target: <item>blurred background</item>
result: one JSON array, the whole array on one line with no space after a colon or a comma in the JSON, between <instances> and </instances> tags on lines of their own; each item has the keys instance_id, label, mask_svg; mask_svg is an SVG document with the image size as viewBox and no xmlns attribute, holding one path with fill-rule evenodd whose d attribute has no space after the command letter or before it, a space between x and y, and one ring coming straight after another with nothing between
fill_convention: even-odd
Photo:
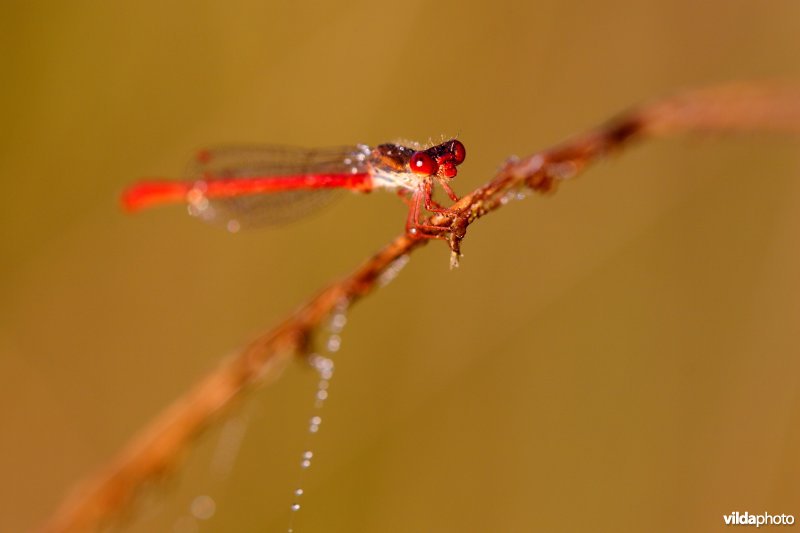
<instances>
[{"instance_id":1,"label":"blurred background","mask_svg":"<svg viewBox=\"0 0 800 533\"><path fill-rule=\"evenodd\" d=\"M0 531L28 531L50 514L73 483L105 462L156 414L230 353L269 327L402 231L406 208L391 195L349 196L315 216L284 227L233 233L192 220L180 206L125 216L117 206L124 185L144 176L179 177L193 151L209 144L240 142L324 146L460 136L469 154L453 186L462 195L487 180L510 154L526 155L603 121L626 107L679 89L743 79L799 79L800 4L790 0L769 2L614 1L591 5L579 1L491 2L242 2L12 2L2 16L0 169L5 201L0 217L0 374L2 381L0 460ZM447 247L436 243L417 252L397 280L351 310L320 432L312 441L315 463L301 482L306 493L294 531L709 531L723 528L723 515L733 512L800 514L800 357L800 159L797 139L753 135L673 139L642 144L597 166L553 196L514 203L470 228L460 270L449 271ZM275 383L252 394L228 420L242 435L229 474L217 475L210 466L229 430L208 431L173 477L147 495L119 528L128 531L285 531L316 384L315 372L296 360ZM209 521L188 519L190 504L200 495L213 497L217 511Z\"/></svg>"}]
</instances>

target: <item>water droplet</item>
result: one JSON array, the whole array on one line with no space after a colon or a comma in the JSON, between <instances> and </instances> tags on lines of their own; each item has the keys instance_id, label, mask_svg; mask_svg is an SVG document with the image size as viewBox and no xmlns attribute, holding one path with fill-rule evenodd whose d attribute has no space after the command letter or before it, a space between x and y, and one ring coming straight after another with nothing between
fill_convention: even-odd
<instances>
[{"instance_id":1,"label":"water droplet","mask_svg":"<svg viewBox=\"0 0 800 533\"><path fill-rule=\"evenodd\" d=\"M204 192L201 188L195 185L187 194L186 199L187 202L193 205L196 205L206 200Z\"/></svg>"},{"instance_id":2,"label":"water droplet","mask_svg":"<svg viewBox=\"0 0 800 533\"><path fill-rule=\"evenodd\" d=\"M334 334L329 337L326 347L329 352L335 352L339 350L341 346L341 336Z\"/></svg>"},{"instance_id":3,"label":"water droplet","mask_svg":"<svg viewBox=\"0 0 800 533\"><path fill-rule=\"evenodd\" d=\"M300 507L300 504L296 503L295 503L291 505L291 509L294 513L295 512L299 511Z\"/></svg>"},{"instance_id":4,"label":"water droplet","mask_svg":"<svg viewBox=\"0 0 800 533\"><path fill-rule=\"evenodd\" d=\"M552 163L546 170L547 174L552 178L564 180L574 177L578 169L576 164L572 162L561 162L557 163Z\"/></svg>"},{"instance_id":5,"label":"water droplet","mask_svg":"<svg viewBox=\"0 0 800 533\"><path fill-rule=\"evenodd\" d=\"M320 375L322 381L326 381L331 379L333 372L334 365L332 360L328 358L318 356L312 360L312 364L317 371Z\"/></svg>"},{"instance_id":6,"label":"water droplet","mask_svg":"<svg viewBox=\"0 0 800 533\"><path fill-rule=\"evenodd\" d=\"M207 199L204 198L197 203L191 203L187 205L188 212L191 216L200 218L203 220L208 221L214 219L215 215L215 210L209 204Z\"/></svg>"},{"instance_id":7,"label":"water droplet","mask_svg":"<svg viewBox=\"0 0 800 533\"><path fill-rule=\"evenodd\" d=\"M301 468L306 469L310 467L311 465L311 461L309 460L303 460L301 463Z\"/></svg>"},{"instance_id":8,"label":"water droplet","mask_svg":"<svg viewBox=\"0 0 800 533\"><path fill-rule=\"evenodd\" d=\"M406 254L398 258L389 266L381 274L378 279L378 283L381 287L386 285L395 279L403 268L404 268L409 261L410 257ZM416 233L416 228L413 228L409 231Z\"/></svg>"},{"instance_id":9,"label":"water droplet","mask_svg":"<svg viewBox=\"0 0 800 533\"><path fill-rule=\"evenodd\" d=\"M212 470L216 475L225 477L229 475L233 467L248 425L247 416L241 415L230 419L226 422L221 431L218 444L212 460Z\"/></svg>"},{"instance_id":10,"label":"water droplet","mask_svg":"<svg viewBox=\"0 0 800 533\"><path fill-rule=\"evenodd\" d=\"M326 400L328 396L328 392L325 390L319 390L316 396L318 400L322 401Z\"/></svg>"},{"instance_id":11,"label":"water droplet","mask_svg":"<svg viewBox=\"0 0 800 533\"><path fill-rule=\"evenodd\" d=\"M198 210L201 211L208 207L209 203L204 191L197 187L193 187L187 194L186 200L188 204L189 204Z\"/></svg>"},{"instance_id":12,"label":"water droplet","mask_svg":"<svg viewBox=\"0 0 800 533\"><path fill-rule=\"evenodd\" d=\"M233 219L232 219L230 220L229 220L226 226L228 231L231 233L236 233L241 229L241 225L240 224L237 220Z\"/></svg>"},{"instance_id":13,"label":"water droplet","mask_svg":"<svg viewBox=\"0 0 800 533\"><path fill-rule=\"evenodd\" d=\"M311 357L310 362L314 369L320 372L327 370L332 370L334 365L332 360L328 358L319 355L315 355Z\"/></svg>"},{"instance_id":14,"label":"water droplet","mask_svg":"<svg viewBox=\"0 0 800 533\"><path fill-rule=\"evenodd\" d=\"M306 459L311 459L313 456L313 452L309 450L304 452L303 457ZM319 417L314 417L317 418Z\"/></svg>"},{"instance_id":15,"label":"water droplet","mask_svg":"<svg viewBox=\"0 0 800 533\"><path fill-rule=\"evenodd\" d=\"M347 322L347 318L346 314L342 313L336 313L331 320L331 329L335 330L335 332L339 332L343 329Z\"/></svg>"},{"instance_id":16,"label":"water droplet","mask_svg":"<svg viewBox=\"0 0 800 533\"><path fill-rule=\"evenodd\" d=\"M304 494L304 490L301 488L297 488L299 489L296 489L294 493L295 493L296 496L301 496Z\"/></svg>"},{"instance_id":17,"label":"water droplet","mask_svg":"<svg viewBox=\"0 0 800 533\"><path fill-rule=\"evenodd\" d=\"M521 170L524 175L530 175L540 171L545 163L545 158L540 154L536 154L525 162L523 167ZM518 164L522 161L517 157L515 156L514 160L509 162L511 164Z\"/></svg>"},{"instance_id":18,"label":"water droplet","mask_svg":"<svg viewBox=\"0 0 800 533\"><path fill-rule=\"evenodd\" d=\"M214 499L206 495L202 495L196 497L192 502L190 506L190 511L193 516L199 519L204 520L210 519L215 514L216 506Z\"/></svg>"}]
</instances>

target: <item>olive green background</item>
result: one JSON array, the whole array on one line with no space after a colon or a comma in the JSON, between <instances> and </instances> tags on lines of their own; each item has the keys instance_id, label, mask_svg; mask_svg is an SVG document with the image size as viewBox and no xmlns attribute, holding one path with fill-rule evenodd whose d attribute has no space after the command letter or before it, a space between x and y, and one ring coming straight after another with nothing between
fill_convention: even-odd
<instances>
[{"instance_id":1,"label":"olive green background","mask_svg":"<svg viewBox=\"0 0 800 533\"><path fill-rule=\"evenodd\" d=\"M533 153L636 103L674 90L740 79L799 79L800 4L794 1L436 2L394 2L10 2L1 18L0 249L0 473L0 531L25 531L44 519L73 482L111 457L136 431L219 361L402 231L405 207L390 195L346 196L334 206L294 225L232 234L190 219L179 206L124 216L116 200L123 186L143 176L178 176L195 148L217 143L256 142L317 146L459 136L469 152L453 188L463 194L488 179L508 155ZM676 139L642 144L598 166L551 197L516 202L470 228L461 269L450 272L446 247L436 242L415 254L398 279L351 310L320 434L313 437L314 464L301 483L306 490L296 532L527 531L714 531L731 511L800 515L800 335L800 160L797 139L757 135ZM232 472L218 477L211 465L221 431L210 431L176 474L146 497L124 526L133 531L171 531L197 494L216 499L217 513L200 531L285 531L315 385L314 372L294 362L277 382L250 396L231 419L246 428Z\"/></svg>"}]
</instances>

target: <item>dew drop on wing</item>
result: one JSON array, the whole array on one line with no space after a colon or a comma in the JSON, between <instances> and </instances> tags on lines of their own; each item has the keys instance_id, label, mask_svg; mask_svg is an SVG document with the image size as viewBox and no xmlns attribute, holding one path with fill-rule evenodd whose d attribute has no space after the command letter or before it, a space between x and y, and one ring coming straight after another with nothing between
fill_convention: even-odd
<instances>
[{"instance_id":1,"label":"dew drop on wing","mask_svg":"<svg viewBox=\"0 0 800 533\"><path fill-rule=\"evenodd\" d=\"M274 193L265 193L226 198L207 198L203 193L203 180L217 178L292 176L307 174L351 174L365 171L369 149L364 146L354 146L325 149L307 149L290 147L253 145L249 146L224 146L204 150L187 166L187 179L197 180L197 186L189 196L189 213L205 221L221 225L233 233L240 229L289 223L324 207L340 196L341 189L292 190Z\"/></svg>"}]
</instances>

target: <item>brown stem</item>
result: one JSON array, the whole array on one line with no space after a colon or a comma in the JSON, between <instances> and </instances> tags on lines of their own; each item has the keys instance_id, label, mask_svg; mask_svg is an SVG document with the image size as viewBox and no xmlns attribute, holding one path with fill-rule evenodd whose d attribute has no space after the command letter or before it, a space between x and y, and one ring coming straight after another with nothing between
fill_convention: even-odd
<instances>
[{"instance_id":1,"label":"brown stem","mask_svg":"<svg viewBox=\"0 0 800 533\"><path fill-rule=\"evenodd\" d=\"M128 507L142 488L174 468L182 451L241 395L256 385L277 377L285 361L293 354L304 354L307 341L313 331L340 302L356 302L378 286L380 277L398 259L430 241L401 235L346 277L330 285L271 331L254 340L236 355L225 360L187 393L166 409L101 470L74 489L42 531L71 532L97 529ZM800 132L800 87L775 84L741 83L681 93L632 110L597 128L555 147L524 158L507 162L494 178L457 202L448 214L435 214L424 224L437 227L448 235L455 262L468 227L481 217L501 207L512 197L527 190L543 193L553 192L559 183L575 176L596 160L636 139L691 132L769 131L782 132Z\"/></svg>"}]
</instances>

